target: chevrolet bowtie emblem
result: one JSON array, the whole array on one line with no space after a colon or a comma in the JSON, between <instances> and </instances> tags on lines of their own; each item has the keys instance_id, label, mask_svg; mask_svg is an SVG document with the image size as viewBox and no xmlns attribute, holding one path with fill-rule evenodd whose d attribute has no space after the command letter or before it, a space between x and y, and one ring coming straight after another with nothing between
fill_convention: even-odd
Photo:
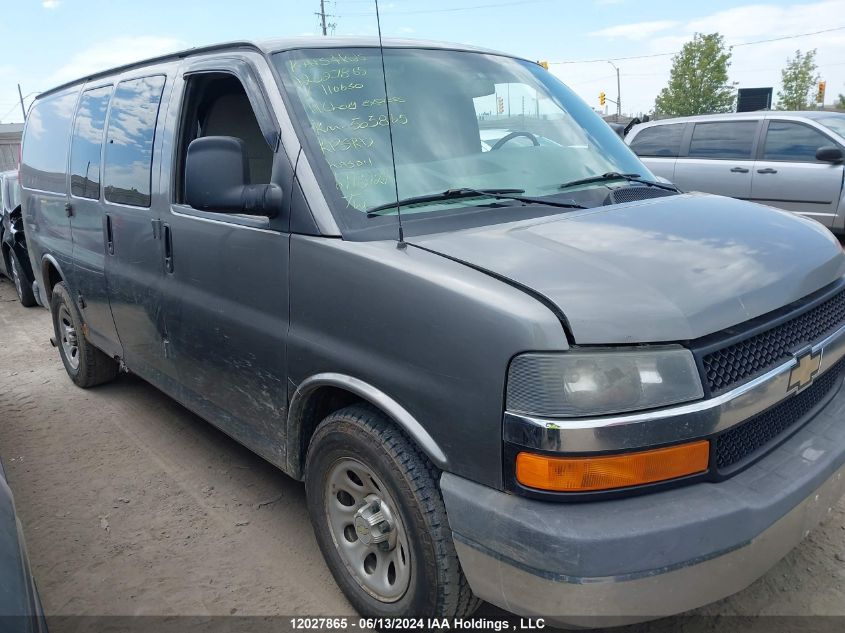
<instances>
[{"instance_id":1,"label":"chevrolet bowtie emblem","mask_svg":"<svg viewBox=\"0 0 845 633\"><path fill-rule=\"evenodd\" d=\"M790 372L788 387L788 391L795 389L801 389L809 385L820 370L822 355L821 350L814 355L810 350L796 355L796 359L798 363Z\"/></svg>"}]
</instances>

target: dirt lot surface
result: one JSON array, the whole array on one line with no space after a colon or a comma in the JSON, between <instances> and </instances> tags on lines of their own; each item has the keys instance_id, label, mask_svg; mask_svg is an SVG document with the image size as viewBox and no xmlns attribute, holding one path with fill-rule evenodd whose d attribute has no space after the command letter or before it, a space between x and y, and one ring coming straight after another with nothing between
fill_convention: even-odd
<instances>
[{"instance_id":1,"label":"dirt lot surface","mask_svg":"<svg viewBox=\"0 0 845 633\"><path fill-rule=\"evenodd\" d=\"M111 384L87 391L75 387L67 377L56 350L50 346L51 324L47 310L21 307L8 280L1 279L0 294L0 450L25 531L34 572L47 615L340 615L353 613L322 561L307 517L303 487L144 382L126 374ZM759 581L735 596L700 610L708 615L845 615L845 504L840 502L830 520ZM688 619L670 619L635 627L639 631L700 630L737 630L738 619L709 618L706 628ZM480 615L499 618L500 611L484 604Z\"/></svg>"}]
</instances>

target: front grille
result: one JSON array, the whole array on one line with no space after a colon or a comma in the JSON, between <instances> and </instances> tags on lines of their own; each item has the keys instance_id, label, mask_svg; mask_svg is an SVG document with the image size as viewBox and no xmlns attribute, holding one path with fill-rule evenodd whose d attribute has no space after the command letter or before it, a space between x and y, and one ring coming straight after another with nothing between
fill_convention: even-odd
<instances>
[{"instance_id":1,"label":"front grille","mask_svg":"<svg viewBox=\"0 0 845 633\"><path fill-rule=\"evenodd\" d=\"M839 293L810 310L790 320L761 333L729 346L707 354L702 360L705 373L711 394L715 395L734 387L740 383L773 367L789 359L794 351L831 333L845 323L845 290Z\"/></svg>"},{"instance_id":2,"label":"front grille","mask_svg":"<svg viewBox=\"0 0 845 633\"><path fill-rule=\"evenodd\" d=\"M778 404L721 434L716 438L715 455L716 466L720 470L727 469L753 455L793 426L797 431L797 424L835 388L841 380L845 359L841 359L804 390L782 401Z\"/></svg>"}]
</instances>

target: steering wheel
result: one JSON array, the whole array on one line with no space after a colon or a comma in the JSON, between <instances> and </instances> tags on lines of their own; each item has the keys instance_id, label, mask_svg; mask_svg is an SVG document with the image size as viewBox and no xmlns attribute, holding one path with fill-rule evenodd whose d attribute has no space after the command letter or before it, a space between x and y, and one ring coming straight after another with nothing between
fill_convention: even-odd
<instances>
[{"instance_id":1,"label":"steering wheel","mask_svg":"<svg viewBox=\"0 0 845 633\"><path fill-rule=\"evenodd\" d=\"M539 146L540 144L536 136L530 132L524 131L515 131L508 134L499 140L492 146L490 151L500 149L504 144L517 137L525 137L531 140L534 146Z\"/></svg>"}]
</instances>

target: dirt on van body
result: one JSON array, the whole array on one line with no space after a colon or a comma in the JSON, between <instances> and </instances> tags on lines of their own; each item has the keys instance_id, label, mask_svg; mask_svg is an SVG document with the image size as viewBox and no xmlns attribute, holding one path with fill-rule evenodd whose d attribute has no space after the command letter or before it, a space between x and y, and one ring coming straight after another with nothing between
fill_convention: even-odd
<instances>
[{"instance_id":1,"label":"dirt on van body","mask_svg":"<svg viewBox=\"0 0 845 633\"><path fill-rule=\"evenodd\" d=\"M307 515L303 487L142 380L125 374L113 383L86 391L73 386L49 340L52 330L49 312L41 308L23 308L16 300L12 285L5 277L0 282L0 450L25 534L34 573L47 616L107 616L354 615L322 560ZM761 579L741 593L697 611L712 618L673 618L632 627L636 631L739 630L753 626L753 620L720 616L845 616L845 502L840 501L829 520ZM795 630L795 620L767 619L766 630ZM52 633L78 629L70 619L52 620ZM477 616L500 618L503 612L484 604Z\"/></svg>"}]
</instances>

